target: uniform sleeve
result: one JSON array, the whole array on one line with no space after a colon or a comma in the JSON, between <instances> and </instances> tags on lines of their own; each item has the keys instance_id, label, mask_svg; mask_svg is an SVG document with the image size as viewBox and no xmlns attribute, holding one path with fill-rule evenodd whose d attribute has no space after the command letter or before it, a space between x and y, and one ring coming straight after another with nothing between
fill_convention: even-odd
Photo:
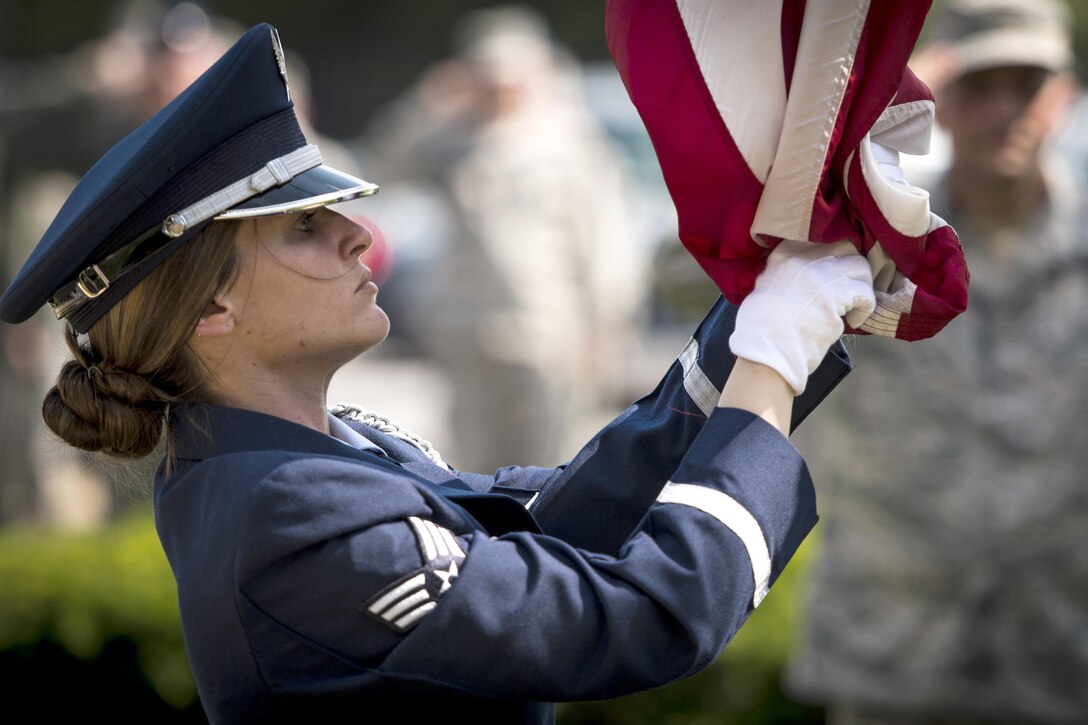
<instances>
[{"instance_id":1,"label":"uniform sleeve","mask_svg":"<svg viewBox=\"0 0 1088 725\"><path fill-rule=\"evenodd\" d=\"M570 462L546 481L530 509L544 532L563 539L579 547L602 553L616 554L677 469L716 406L735 359L727 344L735 324L736 307L719 297L655 389L603 428ZM850 358L841 342L835 344L809 380L804 393L794 400L791 430L797 427L850 370ZM606 521L584 515L586 511L610 511Z\"/></svg>"},{"instance_id":2,"label":"uniform sleeve","mask_svg":"<svg viewBox=\"0 0 1088 725\"><path fill-rule=\"evenodd\" d=\"M414 489L410 496L396 494L407 486L359 485L367 524L351 527L350 496L327 480L291 487L293 500L272 492L256 499L244 526L271 532L239 556L238 608L263 677L274 690L295 694L347 692L361 686L409 692L415 687L488 697L554 701L613 697L687 676L713 660L756 605L816 520L811 482L800 456L787 440L761 419L739 410L715 410L640 525L615 556L586 552L552 536L520 532L493 538L459 517L457 509Z\"/></svg>"},{"instance_id":3,"label":"uniform sleeve","mask_svg":"<svg viewBox=\"0 0 1088 725\"><path fill-rule=\"evenodd\" d=\"M507 494L527 507L545 533L561 538L579 548L616 555L675 471L714 408L735 360L727 345L735 323L736 307L719 297L655 389L606 425L566 464L554 469L506 467L493 476L458 473L461 479L476 490ZM852 364L844 346L837 342L810 378L803 394L794 400L791 430L796 428L848 374ZM608 517L585 515L587 511L609 511Z\"/></svg>"}]
</instances>

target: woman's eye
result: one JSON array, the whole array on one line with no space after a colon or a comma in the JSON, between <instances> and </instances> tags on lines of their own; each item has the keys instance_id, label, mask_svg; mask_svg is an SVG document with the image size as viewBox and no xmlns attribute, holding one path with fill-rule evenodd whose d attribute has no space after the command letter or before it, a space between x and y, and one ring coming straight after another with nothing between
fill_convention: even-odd
<instances>
[{"instance_id":1,"label":"woman's eye","mask_svg":"<svg viewBox=\"0 0 1088 725\"><path fill-rule=\"evenodd\" d=\"M304 232L311 231L312 227L312 221L317 211L313 211L302 214L295 226L296 229Z\"/></svg>"}]
</instances>

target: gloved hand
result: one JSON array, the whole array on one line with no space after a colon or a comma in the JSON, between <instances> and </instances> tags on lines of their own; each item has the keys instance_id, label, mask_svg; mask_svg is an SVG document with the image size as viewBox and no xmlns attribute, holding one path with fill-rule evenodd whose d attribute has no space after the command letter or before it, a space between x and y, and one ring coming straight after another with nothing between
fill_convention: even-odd
<instances>
[{"instance_id":1,"label":"gloved hand","mask_svg":"<svg viewBox=\"0 0 1088 725\"><path fill-rule=\"evenodd\" d=\"M853 328L859 327L874 311L875 301L870 265L849 241L828 244L783 240L771 253L764 271L757 277L754 289L738 308L735 331L730 338L730 348L736 356L767 365L781 374L797 395L803 392L808 378L844 330L843 315Z\"/></svg>"}]
</instances>

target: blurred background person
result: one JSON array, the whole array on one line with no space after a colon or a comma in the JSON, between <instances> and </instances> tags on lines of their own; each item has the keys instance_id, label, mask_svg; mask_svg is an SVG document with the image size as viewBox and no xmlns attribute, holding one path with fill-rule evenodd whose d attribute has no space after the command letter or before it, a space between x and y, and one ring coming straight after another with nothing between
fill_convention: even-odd
<instances>
[{"instance_id":1,"label":"blurred background person","mask_svg":"<svg viewBox=\"0 0 1088 725\"><path fill-rule=\"evenodd\" d=\"M855 395L835 397L823 413L819 446L806 454L822 491L822 557L814 571L805 637L789 671L788 684L800 698L827 704L830 724L1006 723L1088 723L1088 450L1081 417L1088 408L1088 251L1085 191L1050 148L1075 96L1067 10L1051 0L953 0L936 20L934 44L924 50L918 67L937 94L937 117L952 142L951 167L934 183L920 183L932 191L931 209L957 228L972 273L969 309L934 339L913 343L906 355L897 341L869 338L856 342Z\"/></svg>"},{"instance_id":2,"label":"blurred background person","mask_svg":"<svg viewBox=\"0 0 1088 725\"><path fill-rule=\"evenodd\" d=\"M580 96L573 62L552 42L543 19L522 7L498 7L470 13L455 32L456 56L427 69L417 84L377 117L369 141L374 157L374 175L388 188L399 181L414 184L420 204L410 214L424 208L435 221L424 233L438 235L428 264L419 267L429 294L422 301L415 283L410 307L400 301L395 284L386 285L384 300L394 318L417 330L419 344L438 361L452 386L451 429L461 459L453 464L471 470L493 470L515 460L541 465L559 462L576 424L598 405L621 393L637 338L639 313L644 297L644 251L633 239L623 166ZM409 260L412 249L401 249L395 214L388 209L384 218L401 264Z\"/></svg>"}]
</instances>

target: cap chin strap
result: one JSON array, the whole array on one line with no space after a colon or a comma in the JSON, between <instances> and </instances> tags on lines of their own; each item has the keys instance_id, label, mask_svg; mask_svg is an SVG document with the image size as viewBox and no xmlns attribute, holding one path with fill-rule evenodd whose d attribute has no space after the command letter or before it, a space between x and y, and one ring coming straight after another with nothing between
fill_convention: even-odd
<instances>
[{"instance_id":1,"label":"cap chin strap","mask_svg":"<svg viewBox=\"0 0 1088 725\"><path fill-rule=\"evenodd\" d=\"M174 214L170 214L161 224L147 231L98 262L80 271L74 280L61 288L49 301L58 319L63 319L84 303L101 295L130 268L191 228L250 198L289 181L299 174L324 163L317 145L309 144L267 162L260 170L217 191ZM160 234L166 238L155 240Z\"/></svg>"},{"instance_id":2,"label":"cap chin strap","mask_svg":"<svg viewBox=\"0 0 1088 725\"><path fill-rule=\"evenodd\" d=\"M284 156L268 161L265 166L253 174L215 192L165 219L162 224L162 234L172 238L179 237L191 226L212 218L246 200L263 193L275 186L281 186L303 172L322 164L323 159L317 146L311 144L302 147Z\"/></svg>"}]
</instances>

